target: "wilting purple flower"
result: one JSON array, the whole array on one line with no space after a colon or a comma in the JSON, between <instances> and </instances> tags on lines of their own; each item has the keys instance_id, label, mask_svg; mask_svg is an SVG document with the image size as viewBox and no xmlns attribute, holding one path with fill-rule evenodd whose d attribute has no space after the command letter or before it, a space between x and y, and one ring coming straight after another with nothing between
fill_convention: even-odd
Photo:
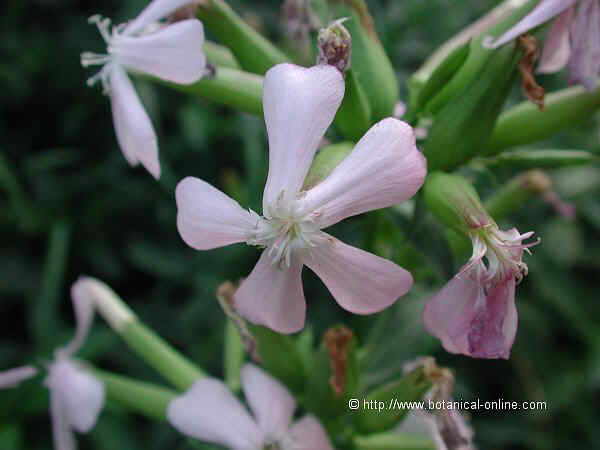
<instances>
[{"instance_id":1,"label":"wilting purple flower","mask_svg":"<svg viewBox=\"0 0 600 450\"><path fill-rule=\"evenodd\" d=\"M343 97L344 81L339 71L328 65L305 68L289 64L281 64L269 70L265 77L263 104L269 140L269 172L263 196L263 217L244 209L236 202L204 181L189 177L180 182L176 190L178 211L177 224L183 240L194 249L205 250L240 242L265 248L255 268L235 294L235 305L240 313L251 321L284 333L296 332L304 326L306 308L301 279L302 265L307 265L321 278L342 307L357 314L370 314L384 309L409 290L412 284L411 274L389 261L341 242L322 230L348 217L402 202L413 196L423 183L426 171L425 159L417 149L412 128L399 120L388 118L373 126L351 152L326 179L306 192L302 187L318 145L334 117Z\"/></svg>"},{"instance_id":2,"label":"wilting purple flower","mask_svg":"<svg viewBox=\"0 0 600 450\"><path fill-rule=\"evenodd\" d=\"M538 6L529 14L497 40L492 43L492 47L496 48L550 20L556 18L547 36L538 71L544 73L551 73L559 71L568 65L571 83L581 83L589 90L595 90L600 72L600 0L541 0Z\"/></svg>"},{"instance_id":3,"label":"wilting purple flower","mask_svg":"<svg viewBox=\"0 0 600 450\"><path fill-rule=\"evenodd\" d=\"M160 169L157 140L153 126L126 72L131 71L152 75L161 79L180 84L190 84L201 78L206 73L206 59L202 49L204 34L202 23L195 19L183 20L167 26L157 26L156 22L190 2L190 0L154 0L133 21L110 28L110 20L99 16L92 16L89 22L97 24L101 34L107 45L107 54L98 54L86 52L81 55L81 62L84 67L92 65L102 65L102 69L87 81L90 86L101 80L105 93L110 97L115 130L120 147L127 161L133 166L140 163L156 178L160 178Z\"/></svg>"},{"instance_id":4,"label":"wilting purple flower","mask_svg":"<svg viewBox=\"0 0 600 450\"><path fill-rule=\"evenodd\" d=\"M333 450L326 432L315 417L308 415L292 424L292 420L296 405L294 398L282 384L254 365L248 364L242 368L241 378L245 398L252 412L252 416L240 401L236 398L221 380L210 378L203 378L196 382L188 391L171 402L167 412L168 421L181 433L200 440L218 444L233 450L263 450L267 449L290 450Z\"/></svg>"},{"instance_id":5,"label":"wilting purple flower","mask_svg":"<svg viewBox=\"0 0 600 450\"><path fill-rule=\"evenodd\" d=\"M25 381L30 378L34 377L38 373L37 369L31 366L24 366L2 371L0 371L0 389L4 389L17 387L21 382Z\"/></svg>"},{"instance_id":6,"label":"wilting purple flower","mask_svg":"<svg viewBox=\"0 0 600 450\"><path fill-rule=\"evenodd\" d=\"M469 261L451 281L425 305L424 320L428 332L439 338L447 351L478 358L501 358L508 359L516 334L518 318L515 303L515 286L527 273L527 266L522 260L522 252L538 242L524 244L523 241L531 237L533 232L521 234L514 228L508 231L502 231L490 218L482 218L477 220L473 219L471 238L473 246L473 254Z\"/></svg>"}]
</instances>

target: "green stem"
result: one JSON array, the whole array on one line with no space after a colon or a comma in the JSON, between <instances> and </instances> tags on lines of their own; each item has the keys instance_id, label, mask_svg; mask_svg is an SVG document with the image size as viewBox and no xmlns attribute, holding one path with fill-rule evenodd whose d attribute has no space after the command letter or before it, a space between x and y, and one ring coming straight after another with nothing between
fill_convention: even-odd
<instances>
[{"instance_id":1,"label":"green stem","mask_svg":"<svg viewBox=\"0 0 600 450\"><path fill-rule=\"evenodd\" d=\"M155 80L167 85L182 92L194 94L214 102L226 105L245 112L257 115L262 115L262 89L263 77L254 74L226 67L218 66L214 76L205 78L191 85L184 85L171 83L156 79Z\"/></svg>"},{"instance_id":2,"label":"green stem","mask_svg":"<svg viewBox=\"0 0 600 450\"><path fill-rule=\"evenodd\" d=\"M413 76L413 80L423 83L427 81L431 75L450 54L458 48L462 46L472 39L508 17L514 11L524 5L527 1L516 2L513 0L506 0L476 21L462 30L457 34L442 45L433 53Z\"/></svg>"},{"instance_id":3,"label":"green stem","mask_svg":"<svg viewBox=\"0 0 600 450\"><path fill-rule=\"evenodd\" d=\"M140 381L120 375L96 369L92 369L92 373L104 383L107 399L116 403L131 411L139 413L151 419L163 421L166 420L166 413L169 403L176 397L177 393L166 388L149 383Z\"/></svg>"},{"instance_id":4,"label":"green stem","mask_svg":"<svg viewBox=\"0 0 600 450\"><path fill-rule=\"evenodd\" d=\"M551 188L551 181L545 173L539 170L531 170L520 175L514 178L500 188L489 198L485 201L485 207L489 214L497 221L502 220L514 212L520 209L533 197L547 191Z\"/></svg>"},{"instance_id":5,"label":"green stem","mask_svg":"<svg viewBox=\"0 0 600 450\"><path fill-rule=\"evenodd\" d=\"M258 74L264 74L268 69L277 64L288 61L288 57L270 42L249 25L223 0L207 0L198 9L198 17L211 32L225 45L230 48L243 69Z\"/></svg>"},{"instance_id":6,"label":"green stem","mask_svg":"<svg viewBox=\"0 0 600 450\"><path fill-rule=\"evenodd\" d=\"M528 144L549 138L558 132L590 117L600 106L600 88L593 92L588 92L582 87L576 86L546 95L544 111L540 111L536 105L528 101L522 103L501 114L495 126L487 151L486 156L494 155L510 147Z\"/></svg>"},{"instance_id":7,"label":"green stem","mask_svg":"<svg viewBox=\"0 0 600 450\"><path fill-rule=\"evenodd\" d=\"M205 41L204 46L204 51L208 62L213 65L235 69L240 69L240 67L232 52L228 48L212 42L210 41Z\"/></svg>"},{"instance_id":8,"label":"green stem","mask_svg":"<svg viewBox=\"0 0 600 450\"><path fill-rule=\"evenodd\" d=\"M188 360L153 331L137 320L135 319L125 324L118 332L131 349L141 358L151 366L174 386L181 390L186 390L196 381L205 375L203 371Z\"/></svg>"}]
</instances>

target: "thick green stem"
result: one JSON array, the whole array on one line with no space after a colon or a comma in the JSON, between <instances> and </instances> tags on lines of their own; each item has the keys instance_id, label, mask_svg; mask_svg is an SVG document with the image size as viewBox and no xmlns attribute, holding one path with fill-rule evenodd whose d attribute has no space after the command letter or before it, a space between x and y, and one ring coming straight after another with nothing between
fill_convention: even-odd
<instances>
[{"instance_id":1,"label":"thick green stem","mask_svg":"<svg viewBox=\"0 0 600 450\"><path fill-rule=\"evenodd\" d=\"M212 42L207 40L204 44L204 51L208 62L213 65L235 69L240 69L240 66L232 52L228 48Z\"/></svg>"},{"instance_id":2,"label":"thick green stem","mask_svg":"<svg viewBox=\"0 0 600 450\"><path fill-rule=\"evenodd\" d=\"M258 74L264 74L268 69L277 64L288 61L288 57L247 23L223 0L207 0L198 9L198 17L211 32L225 45L230 48L243 69Z\"/></svg>"},{"instance_id":3,"label":"thick green stem","mask_svg":"<svg viewBox=\"0 0 600 450\"><path fill-rule=\"evenodd\" d=\"M107 399L118 404L127 409L141 414L151 419L160 420L166 420L166 413L169 403L176 397L177 393L166 388L149 383L140 381L120 375L96 369L92 369L92 373L104 383Z\"/></svg>"},{"instance_id":4,"label":"thick green stem","mask_svg":"<svg viewBox=\"0 0 600 450\"><path fill-rule=\"evenodd\" d=\"M211 101L232 107L241 111L257 115L262 115L262 91L263 77L251 73L225 67L217 67L215 75L211 77L207 77L191 85L185 85L177 84L156 80L173 88L183 92L194 94Z\"/></svg>"},{"instance_id":5,"label":"thick green stem","mask_svg":"<svg viewBox=\"0 0 600 450\"><path fill-rule=\"evenodd\" d=\"M576 86L546 95L544 111L540 111L538 107L529 101L520 104L501 114L495 126L487 151L486 156L494 155L510 147L528 144L549 138L558 132L590 117L596 110L600 109L600 88L593 92L588 92L582 87Z\"/></svg>"},{"instance_id":6,"label":"thick green stem","mask_svg":"<svg viewBox=\"0 0 600 450\"><path fill-rule=\"evenodd\" d=\"M137 320L132 320L123 326L119 333L128 345L135 353L152 367L174 386L181 390L186 390L196 381L205 375L203 371L192 363L150 329Z\"/></svg>"}]
</instances>

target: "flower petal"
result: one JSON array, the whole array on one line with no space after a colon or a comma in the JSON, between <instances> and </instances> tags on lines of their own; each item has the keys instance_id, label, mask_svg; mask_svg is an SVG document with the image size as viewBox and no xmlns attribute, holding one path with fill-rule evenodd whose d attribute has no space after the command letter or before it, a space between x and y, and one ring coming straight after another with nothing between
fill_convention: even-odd
<instances>
[{"instance_id":1,"label":"flower petal","mask_svg":"<svg viewBox=\"0 0 600 450\"><path fill-rule=\"evenodd\" d=\"M301 278L302 262L297 258L292 257L290 268L281 268L273 263L267 251L263 251L261 256L252 272L241 284L234 297L235 307L240 314L253 323L263 325L281 333L293 333L303 328L305 322L306 306Z\"/></svg>"},{"instance_id":2,"label":"flower petal","mask_svg":"<svg viewBox=\"0 0 600 450\"><path fill-rule=\"evenodd\" d=\"M458 353L477 358L508 358L516 334L517 324L517 313L514 300L516 280L511 278L490 287L486 291L476 275L477 266L473 264L472 268L464 270L453 278L442 290L427 302L424 312L424 321L427 331L441 340L444 347L449 353Z\"/></svg>"},{"instance_id":3,"label":"flower petal","mask_svg":"<svg viewBox=\"0 0 600 450\"><path fill-rule=\"evenodd\" d=\"M596 89L600 72L600 2L591 0L582 0L579 5L570 29L572 49L571 57L569 63L570 82L581 84L589 91Z\"/></svg>"},{"instance_id":4,"label":"flower petal","mask_svg":"<svg viewBox=\"0 0 600 450\"><path fill-rule=\"evenodd\" d=\"M341 103L344 93L344 81L339 71L331 66L323 65L305 68L291 64L279 64L268 71L265 77L263 100L264 113L269 139L269 172L263 199L263 214L267 214L270 205L284 192L286 196L295 197L303 184L319 143L325 132L332 122Z\"/></svg>"},{"instance_id":5,"label":"flower petal","mask_svg":"<svg viewBox=\"0 0 600 450\"><path fill-rule=\"evenodd\" d=\"M49 366L49 374L45 381L46 386L50 389L51 393L59 397L59 402L62 407L64 417L69 426L80 432L87 432L93 428L105 401L105 391L103 383L89 373L82 369L75 363L66 359L60 359Z\"/></svg>"},{"instance_id":6,"label":"flower petal","mask_svg":"<svg viewBox=\"0 0 600 450\"><path fill-rule=\"evenodd\" d=\"M389 306L410 289L413 282L411 274L404 269L390 261L346 244L329 235L325 235L328 241L310 249L310 254L304 258L304 263L319 276L328 288L338 303L345 309L356 314L371 314L382 310Z\"/></svg>"},{"instance_id":7,"label":"flower petal","mask_svg":"<svg viewBox=\"0 0 600 450\"><path fill-rule=\"evenodd\" d=\"M296 405L295 399L283 385L277 380L262 370L252 364L247 364L242 368L241 375L242 384L246 400L251 408L260 428L263 432L265 436L280 436L287 432L293 416Z\"/></svg>"},{"instance_id":8,"label":"flower petal","mask_svg":"<svg viewBox=\"0 0 600 450\"><path fill-rule=\"evenodd\" d=\"M22 382L30 378L34 377L37 373L37 369L31 366L23 366L4 371L0 371L0 389L13 388L18 386Z\"/></svg>"},{"instance_id":9,"label":"flower petal","mask_svg":"<svg viewBox=\"0 0 600 450\"><path fill-rule=\"evenodd\" d=\"M426 174L426 161L416 146L414 131L408 124L396 119L389 118L381 121L372 127L358 143L355 148L333 171L326 179L308 191L302 200L301 210L306 213L314 212L316 221L324 228L348 217L372 210L386 207L405 201L414 195L422 185Z\"/></svg>"},{"instance_id":10,"label":"flower petal","mask_svg":"<svg viewBox=\"0 0 600 450\"><path fill-rule=\"evenodd\" d=\"M197 178L187 177L178 184L176 189L177 217L177 228L183 240L190 246L199 250L206 250L246 241L257 223L258 217L243 209L237 202L209 184Z\"/></svg>"},{"instance_id":11,"label":"flower petal","mask_svg":"<svg viewBox=\"0 0 600 450\"><path fill-rule=\"evenodd\" d=\"M202 47L204 40L204 33L202 23L194 19L188 19L166 26L155 32L137 37L123 36L116 38L112 44L112 52L117 58L118 62L127 68L139 72L149 74L168 81L181 84L190 84L200 79L206 70L206 60Z\"/></svg>"},{"instance_id":12,"label":"flower petal","mask_svg":"<svg viewBox=\"0 0 600 450\"><path fill-rule=\"evenodd\" d=\"M88 282L83 278L81 278L72 285L71 291L71 295L76 321L76 332L74 337L67 346L59 350L60 355L64 357L70 357L80 349L87 337L93 321L95 308L93 297L90 295Z\"/></svg>"},{"instance_id":13,"label":"flower petal","mask_svg":"<svg viewBox=\"0 0 600 450\"><path fill-rule=\"evenodd\" d=\"M244 450L262 447L264 439L259 427L253 421L248 412L240 402L219 379L203 378L194 383L190 389L183 394L175 398L169 405L167 411L167 419L171 425L186 436L236 449Z\"/></svg>"},{"instance_id":14,"label":"flower petal","mask_svg":"<svg viewBox=\"0 0 600 450\"><path fill-rule=\"evenodd\" d=\"M166 17L176 10L188 4L192 3L193 0L153 0L136 18L128 23L122 32L123 34L130 35L141 32L146 26Z\"/></svg>"},{"instance_id":15,"label":"flower petal","mask_svg":"<svg viewBox=\"0 0 600 450\"><path fill-rule=\"evenodd\" d=\"M489 45L493 48L497 48L505 44L523 34L533 29L557 16L567 9L574 5L579 0L542 0L536 8L534 9L519 22L496 40Z\"/></svg>"},{"instance_id":16,"label":"flower petal","mask_svg":"<svg viewBox=\"0 0 600 450\"><path fill-rule=\"evenodd\" d=\"M333 450L333 447L325 430L318 420L313 415L307 415L292 425L290 432L293 443L294 441L294 449L301 450Z\"/></svg>"},{"instance_id":17,"label":"flower petal","mask_svg":"<svg viewBox=\"0 0 600 450\"><path fill-rule=\"evenodd\" d=\"M77 448L74 435L66 415L66 411L63 400L64 400L60 393L51 391L50 394L50 413L52 424L54 446L55 450L75 450Z\"/></svg>"},{"instance_id":18,"label":"flower petal","mask_svg":"<svg viewBox=\"0 0 600 450\"><path fill-rule=\"evenodd\" d=\"M570 8L561 14L554 22L547 35L537 71L541 73L554 73L564 68L568 62L571 52L571 48L569 32L569 27L572 20L574 9Z\"/></svg>"},{"instance_id":19,"label":"flower petal","mask_svg":"<svg viewBox=\"0 0 600 450\"><path fill-rule=\"evenodd\" d=\"M115 64L111 69L110 80L110 96L115 130L120 147L125 157L131 165L135 166L139 162L156 178L160 178L160 165L158 157L158 148L157 139L151 122L129 78L121 66Z\"/></svg>"}]
</instances>

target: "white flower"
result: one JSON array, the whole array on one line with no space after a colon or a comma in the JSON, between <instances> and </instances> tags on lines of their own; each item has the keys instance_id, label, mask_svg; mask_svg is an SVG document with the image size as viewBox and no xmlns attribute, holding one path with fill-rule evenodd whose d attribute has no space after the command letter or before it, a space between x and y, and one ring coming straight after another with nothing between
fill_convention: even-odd
<instances>
[{"instance_id":1,"label":"white flower","mask_svg":"<svg viewBox=\"0 0 600 450\"><path fill-rule=\"evenodd\" d=\"M210 378L203 378L196 382L188 391L171 402L167 412L168 421L179 431L187 436L221 445L233 450L333 450L327 434L317 419L310 415L291 423L296 405L294 398L281 383L254 365L248 364L243 367L241 376L244 393L253 415L251 416L241 402L236 398L221 380Z\"/></svg>"},{"instance_id":2,"label":"white flower","mask_svg":"<svg viewBox=\"0 0 600 450\"><path fill-rule=\"evenodd\" d=\"M269 140L269 171L263 197L263 217L241 208L239 204L204 181L189 177L180 182L176 190L179 233L187 244L198 250L205 250L240 242L265 248L255 268L236 292L234 299L237 310L250 321L267 326L279 332L288 333L300 330L304 326L306 308L301 279L302 266L306 265L320 277L343 308L358 314L371 314L386 308L410 289L412 282L411 274L390 261L343 243L322 230L348 217L400 203L412 197L422 185L426 172L425 159L416 147L414 132L408 124L392 118L385 119L373 126L357 144L353 151L337 166L327 178L306 192L303 185L319 143L339 108L344 92L344 81L338 70L326 65L305 68L289 64L280 64L269 70L265 76L263 102L265 118Z\"/></svg>"},{"instance_id":3,"label":"white flower","mask_svg":"<svg viewBox=\"0 0 600 450\"><path fill-rule=\"evenodd\" d=\"M160 168L157 139L151 122L126 72L131 71L152 75L164 80L180 84L190 84L200 79L206 73L206 59L202 49L204 38L203 26L200 21L193 19L184 20L162 27L155 26L157 21L184 5L188 4L191 0L154 0L131 22L111 27L110 20L96 16L90 17L90 22L97 24L101 34L107 45L107 54L99 54L86 52L81 55L81 62L84 67L92 65L102 65L101 70L87 81L90 86L101 80L105 93L110 96L115 130L119 144L125 157L132 166L140 163L156 178L160 178Z\"/></svg>"}]
</instances>

